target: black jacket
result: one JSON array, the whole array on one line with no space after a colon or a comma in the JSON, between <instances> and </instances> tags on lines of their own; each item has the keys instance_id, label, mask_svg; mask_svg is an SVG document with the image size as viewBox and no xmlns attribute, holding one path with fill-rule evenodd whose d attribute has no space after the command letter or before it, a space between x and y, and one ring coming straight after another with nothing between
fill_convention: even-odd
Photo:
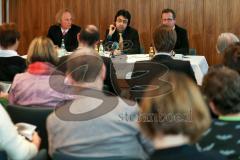
<instances>
[{"instance_id":1,"label":"black jacket","mask_svg":"<svg viewBox=\"0 0 240 160\"><path fill-rule=\"evenodd\" d=\"M196 82L196 80L193 70L189 61L176 60L171 57L167 55L156 55L152 60L153 62L157 62L164 65L169 68L170 71L180 72L185 74L194 81Z\"/></svg>"},{"instance_id":2,"label":"black jacket","mask_svg":"<svg viewBox=\"0 0 240 160\"><path fill-rule=\"evenodd\" d=\"M129 26L127 26L127 27L123 33L122 36L123 36L124 44L124 51L122 51L126 54L139 54L140 52L140 45L138 31L135 29ZM104 47L105 45L106 50L108 50L112 43L110 42L119 42L119 32L116 30L111 37L108 36L109 30L107 30L106 33L104 43ZM126 43L129 42L131 43Z\"/></svg>"},{"instance_id":3,"label":"black jacket","mask_svg":"<svg viewBox=\"0 0 240 160\"><path fill-rule=\"evenodd\" d=\"M177 35L177 39L174 49L175 52L181 54L187 55L189 52L189 46L187 32L186 30L176 25L175 26L175 30Z\"/></svg>"},{"instance_id":4,"label":"black jacket","mask_svg":"<svg viewBox=\"0 0 240 160\"><path fill-rule=\"evenodd\" d=\"M109 91L114 94L118 96L119 94L120 96L120 89L117 82L117 78L115 69L113 65L113 63L111 59L111 58L106 57L102 57L104 63L106 67L106 77L104 81L104 86L107 91Z\"/></svg>"},{"instance_id":5,"label":"black jacket","mask_svg":"<svg viewBox=\"0 0 240 160\"><path fill-rule=\"evenodd\" d=\"M196 82L195 76L190 63L189 61L173 60L170 56L166 55L157 55L150 61L140 61L135 63L134 66L133 72L130 80L127 80L128 84L130 88L130 92L133 99L139 102L140 102L144 93L146 88L153 79L159 77L163 76L165 74L170 71L179 72L185 74L189 77L194 81ZM160 82L157 82L159 86L167 85L169 84L163 81L158 81ZM158 93L159 92L152 92L154 93L156 97L160 92L163 93L168 92L168 90L162 90ZM168 87L164 87L169 89L172 87L170 86Z\"/></svg>"},{"instance_id":6,"label":"black jacket","mask_svg":"<svg viewBox=\"0 0 240 160\"><path fill-rule=\"evenodd\" d=\"M17 73L21 73L25 71L26 69L26 60L19 56L13 56L11 57L0 57L0 81L8 81L12 82L14 78L14 77Z\"/></svg>"},{"instance_id":7,"label":"black jacket","mask_svg":"<svg viewBox=\"0 0 240 160\"><path fill-rule=\"evenodd\" d=\"M64 41L66 50L70 52L76 49L78 46L77 34L80 32L81 29L82 28L76 25L72 24L72 25L68 32L63 36L60 25L53 25L49 28L47 36L52 40L54 44L59 46L60 47L61 47L61 43L63 38L64 38Z\"/></svg>"},{"instance_id":8,"label":"black jacket","mask_svg":"<svg viewBox=\"0 0 240 160\"><path fill-rule=\"evenodd\" d=\"M196 150L193 146L186 145L182 145L182 146L173 147L164 149L159 149L155 150L153 154L151 155L150 160L173 160L177 159L182 160L193 160L191 159L198 160L226 160L226 158L216 152L208 152L210 151L204 152L200 152Z\"/></svg>"}]
</instances>

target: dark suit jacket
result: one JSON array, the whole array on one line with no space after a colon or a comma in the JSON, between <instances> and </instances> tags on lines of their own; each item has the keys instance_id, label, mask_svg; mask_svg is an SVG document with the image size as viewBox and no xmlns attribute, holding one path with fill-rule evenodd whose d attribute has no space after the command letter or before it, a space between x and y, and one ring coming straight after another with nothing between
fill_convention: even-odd
<instances>
[{"instance_id":1,"label":"dark suit jacket","mask_svg":"<svg viewBox=\"0 0 240 160\"><path fill-rule=\"evenodd\" d=\"M124 44L124 53L127 54L139 54L140 52L140 45L138 31L135 29L129 26L127 26L127 27L123 33L122 36L123 36ZM106 33L104 43L106 49L106 45L109 44L111 44L107 42L119 42L119 31L118 33L117 29L111 37L108 36L109 30L107 30ZM129 47L126 42L128 41L133 43Z\"/></svg>"},{"instance_id":2,"label":"dark suit jacket","mask_svg":"<svg viewBox=\"0 0 240 160\"><path fill-rule=\"evenodd\" d=\"M167 55L157 55L150 61L155 62L157 62L162 64L169 68L170 71L180 72L185 74L194 81L196 82L196 79L190 63L189 61L176 60L171 57Z\"/></svg>"},{"instance_id":3,"label":"dark suit jacket","mask_svg":"<svg viewBox=\"0 0 240 160\"><path fill-rule=\"evenodd\" d=\"M78 46L77 34L80 32L81 29L82 28L76 25L72 24L72 25L68 32L63 36L60 25L53 25L49 28L47 36L52 40L54 44L59 46L60 47L61 47L61 43L63 38L64 38L65 46L66 50L70 52L71 51L75 50Z\"/></svg>"},{"instance_id":4,"label":"dark suit jacket","mask_svg":"<svg viewBox=\"0 0 240 160\"><path fill-rule=\"evenodd\" d=\"M104 81L104 86L107 91L111 91L110 92L115 94L116 95L120 95L120 89L117 82L116 72L112 62L111 58L106 57L102 57L104 63L106 67L106 77Z\"/></svg>"},{"instance_id":5,"label":"dark suit jacket","mask_svg":"<svg viewBox=\"0 0 240 160\"><path fill-rule=\"evenodd\" d=\"M21 73L25 71L26 67L26 60L19 56L13 56L11 57L0 57L0 81L13 81L14 77L17 73Z\"/></svg>"},{"instance_id":6,"label":"dark suit jacket","mask_svg":"<svg viewBox=\"0 0 240 160\"><path fill-rule=\"evenodd\" d=\"M177 158L175 157L177 157L182 160L184 159L187 160L191 159L193 158L190 158L194 156L194 160L202 160L206 159L217 160L228 160L224 156L219 153L211 151L201 152L198 151L194 146L186 145L182 145L180 146L163 149L158 149L154 151L150 157L150 160L172 160Z\"/></svg>"},{"instance_id":7,"label":"dark suit jacket","mask_svg":"<svg viewBox=\"0 0 240 160\"><path fill-rule=\"evenodd\" d=\"M133 99L138 101L139 102L140 102L143 95L147 86L148 86L150 82L158 76L160 77L170 71L180 72L187 75L188 76L193 80L196 82L195 76L189 61L173 60L170 56L166 55L157 55L150 61L145 61L135 62L134 67L131 79L127 81L130 88L130 92ZM162 86L166 86L163 88L167 89L165 88L171 89L171 86L166 87L168 84L163 81L159 81L157 85ZM159 90L161 91L153 92L154 95L158 95L159 93L163 93L169 91L167 90Z\"/></svg>"},{"instance_id":8,"label":"dark suit jacket","mask_svg":"<svg viewBox=\"0 0 240 160\"><path fill-rule=\"evenodd\" d=\"M187 32L186 30L176 25L175 24L175 29L177 36L177 40L175 45L174 50L176 53L183 54L185 55L189 53L189 46Z\"/></svg>"}]
</instances>

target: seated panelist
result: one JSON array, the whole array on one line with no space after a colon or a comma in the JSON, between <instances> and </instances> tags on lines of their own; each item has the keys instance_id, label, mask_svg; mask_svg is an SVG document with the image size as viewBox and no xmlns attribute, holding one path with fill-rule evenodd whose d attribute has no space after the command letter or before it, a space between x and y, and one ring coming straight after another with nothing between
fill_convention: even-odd
<instances>
[{"instance_id":1,"label":"seated panelist","mask_svg":"<svg viewBox=\"0 0 240 160\"><path fill-rule=\"evenodd\" d=\"M117 12L115 16L114 23L109 26L109 29L107 29L105 38L104 43L106 50L110 50L108 51L115 50L114 53L115 54L136 54L140 53L140 45L138 31L135 29L129 26L130 25L131 17L130 13L126 10L122 9ZM118 44L118 46L116 49L113 44L115 42L119 43Z\"/></svg>"},{"instance_id":2,"label":"seated panelist","mask_svg":"<svg viewBox=\"0 0 240 160\"><path fill-rule=\"evenodd\" d=\"M77 34L80 32L81 28L82 27L72 24L72 15L70 11L66 9L59 11L56 16L56 24L51 26L48 31L48 35L47 35L53 42L53 43L59 47L61 47L62 41L63 39L64 41L65 47L68 52L70 52L74 50L78 47Z\"/></svg>"}]
</instances>

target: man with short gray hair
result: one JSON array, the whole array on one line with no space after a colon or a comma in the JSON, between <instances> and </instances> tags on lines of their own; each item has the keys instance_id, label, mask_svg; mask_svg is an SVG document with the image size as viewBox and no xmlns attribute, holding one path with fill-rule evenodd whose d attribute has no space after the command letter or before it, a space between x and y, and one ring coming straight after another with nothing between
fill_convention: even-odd
<instances>
[{"instance_id":1,"label":"man with short gray hair","mask_svg":"<svg viewBox=\"0 0 240 160\"><path fill-rule=\"evenodd\" d=\"M141 135L135 119L138 114L138 107L135 103L112 96L108 96L103 93L102 89L106 71L105 66L102 60L94 50L89 48L80 48L70 55L67 65L68 74L68 82L75 90L78 98L71 102L65 105L60 107L48 117L47 124L49 143L49 152L51 157L55 151L60 152L70 156L75 156L79 158L106 158L147 159L149 153L153 148L151 144L149 145Z\"/></svg>"},{"instance_id":2,"label":"man with short gray hair","mask_svg":"<svg viewBox=\"0 0 240 160\"><path fill-rule=\"evenodd\" d=\"M218 37L216 47L217 52L222 54L227 47L231 44L236 43L234 42L239 42L239 39L235 34L226 32L227 33L221 33Z\"/></svg>"}]
</instances>

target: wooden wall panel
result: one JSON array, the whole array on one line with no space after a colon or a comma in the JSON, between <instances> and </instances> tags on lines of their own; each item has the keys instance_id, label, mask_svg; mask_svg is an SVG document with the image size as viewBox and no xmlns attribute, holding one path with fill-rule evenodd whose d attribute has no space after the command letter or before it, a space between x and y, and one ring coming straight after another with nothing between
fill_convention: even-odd
<instances>
[{"instance_id":1,"label":"wooden wall panel","mask_svg":"<svg viewBox=\"0 0 240 160\"><path fill-rule=\"evenodd\" d=\"M152 40L152 33L155 27L161 23L161 10L168 7L174 9L177 14L177 24L187 29L191 48L196 48L198 53L207 57L208 64L215 64L220 62L221 56L216 53L215 46L218 35L222 32L232 32L239 36L240 32L240 20L238 17L240 4L239 0L176 0L10 0L10 21L17 23L21 36L21 40L19 48L19 53L26 53L30 42L35 36L46 35L50 25L55 23L55 15L58 10L66 7L73 11L74 17L75 15L74 23L83 27L89 24L94 24L99 28L101 35L101 39L104 39L106 28L112 23L117 10L124 8L129 10L132 16L131 25L139 31L140 39L142 45L147 53Z\"/></svg>"},{"instance_id":2,"label":"wooden wall panel","mask_svg":"<svg viewBox=\"0 0 240 160\"><path fill-rule=\"evenodd\" d=\"M204 23L203 46L206 58L207 58L209 63L211 64L215 64L220 63L222 56L222 55L216 53L216 43L218 35L223 32L231 32L239 36L240 32L240 22L239 18L237 18L239 13L240 1L238 0L233 0L229 1L223 0L205 0L204 7Z\"/></svg>"},{"instance_id":3,"label":"wooden wall panel","mask_svg":"<svg viewBox=\"0 0 240 160\"><path fill-rule=\"evenodd\" d=\"M6 22L6 0L2 0L1 3L1 7L0 5L1 9L1 15L2 17L1 18L3 23Z\"/></svg>"},{"instance_id":4,"label":"wooden wall panel","mask_svg":"<svg viewBox=\"0 0 240 160\"><path fill-rule=\"evenodd\" d=\"M151 7L151 33L154 31L155 27L161 23L161 13L162 9L167 8L171 8L175 10L176 14L176 23L180 26L186 29L187 29L191 49L192 48L196 48L199 54L203 54L203 39L202 35L203 31L203 1L201 0L166 0L162 1L156 0L152 0Z\"/></svg>"}]
</instances>

